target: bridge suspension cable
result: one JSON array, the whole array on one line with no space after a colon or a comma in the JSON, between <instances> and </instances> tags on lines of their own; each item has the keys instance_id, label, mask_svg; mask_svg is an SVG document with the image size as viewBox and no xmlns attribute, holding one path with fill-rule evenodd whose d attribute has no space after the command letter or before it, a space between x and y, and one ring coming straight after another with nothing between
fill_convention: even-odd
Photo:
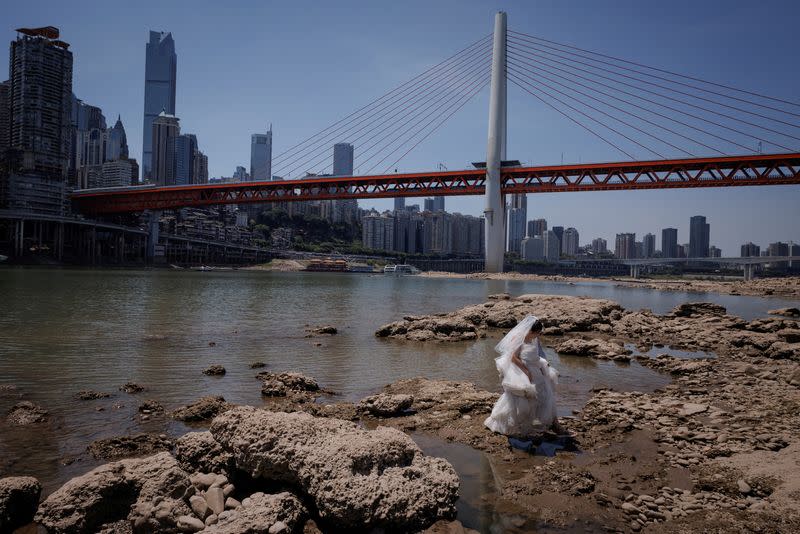
<instances>
[{"instance_id":1,"label":"bridge suspension cable","mask_svg":"<svg viewBox=\"0 0 800 534\"><path fill-rule=\"evenodd\" d=\"M745 127L748 126L799 141L800 137L745 118L707 107L626 81L630 80L704 101L748 115L753 115L796 128L800 126L791 122L654 82L570 57L569 54L598 63L611 65L620 69L728 98L782 113L785 117L798 115L783 109L696 86L643 71L614 64L585 55L563 50L532 40L537 38L509 30L508 65L509 78L514 77L515 85L539 92L536 97L543 95L558 103L563 107L557 110L595 135L598 134L573 118L564 107L602 125L595 115L611 119L683 154L694 156L691 147L683 147L673 142L672 136L724 155L728 154L722 148L715 146L710 137L749 152L755 152L753 147L742 143L739 139L721 135L702 126L710 125L745 138L759 141L759 152L763 143L791 152L794 148ZM653 154L663 157L656 149L626 135L608 125L604 128ZM663 102L670 101L710 114L713 118L700 115ZM662 130L670 135L654 135L645 124ZM619 145L610 143L608 138L600 138L630 157ZM675 112L670 114L659 112L647 104ZM619 118L620 113L633 118L637 124ZM742 90L741 92L763 98L771 97ZM681 128L668 127L663 121L676 124ZM734 125L719 122L720 118L730 120ZM646 104L640 104L620 95L630 97ZM772 100L795 106L791 101ZM557 54L545 48L550 48L568 55ZM616 85L626 86L636 92L623 89ZM617 85L601 82L598 78L609 81ZM566 101L572 102L582 109L569 105ZM576 65L582 65L595 70L589 70ZM728 86L721 86L727 89L737 90ZM645 112L644 116L634 110ZM611 90L604 91L597 86Z\"/></svg>"},{"instance_id":2,"label":"bridge suspension cable","mask_svg":"<svg viewBox=\"0 0 800 534\"><path fill-rule=\"evenodd\" d=\"M467 76L476 77L488 71L490 58L491 42L488 35L402 85L403 89L394 90L373 102L373 106L368 105L342 119L275 158L273 166L275 175L286 172L291 176L298 171L323 171L331 167L333 163L328 163L319 170L316 166L325 161L329 161L330 143L335 139L355 143L365 138L367 142L394 127L398 118L405 117L407 112L413 112L450 93ZM356 160L363 159L365 152L356 146Z\"/></svg>"},{"instance_id":3,"label":"bridge suspension cable","mask_svg":"<svg viewBox=\"0 0 800 534\"><path fill-rule=\"evenodd\" d=\"M430 90L416 96L409 102L404 101L394 112L362 127L350 133L347 140L358 147L357 161L363 162L382 153L389 145L379 146L399 129L436 106L447 102L448 96L458 95L480 75L488 71L489 60L488 51L486 56L481 56L471 63L466 65L456 73L435 86ZM293 175L296 170L304 171L304 166L308 166L312 169L321 164L327 162L322 168L323 171L332 166L330 158L330 147L323 147L320 151L316 151L310 158L315 158L323 154L318 160L308 159L296 165L290 170L289 175ZM367 156L374 147L378 147L369 158ZM356 144L364 139L362 144Z\"/></svg>"},{"instance_id":4,"label":"bridge suspension cable","mask_svg":"<svg viewBox=\"0 0 800 534\"><path fill-rule=\"evenodd\" d=\"M546 48L601 64L609 65L617 69L644 75L650 78L659 80L716 95L721 97L755 106L800 118L799 114L775 107L711 90L642 71L618 65L605 61L563 50L531 40L537 38L524 33L509 31L520 40L530 43L532 47L549 54L566 59L561 55L543 50L537 47ZM697 99L706 100L716 104L771 120L782 122L777 119L746 110L711 99L707 99L692 93L682 93ZM659 86L652 82L633 77L632 78L655 86ZM661 87L668 90L681 93L681 91L673 88ZM615 71L610 71L620 76L627 76ZM790 123L784 123L790 126L796 126ZM573 59L577 64L582 62ZM763 98L773 98L760 95ZM786 102L792 105L798 105L790 102ZM599 69L601 67L594 66L592 67Z\"/></svg>"},{"instance_id":5,"label":"bridge suspension cable","mask_svg":"<svg viewBox=\"0 0 800 534\"><path fill-rule=\"evenodd\" d=\"M560 76L547 69L548 68L562 72L569 76L589 81L593 83L645 101L684 115L704 121L722 128L742 134L780 147L782 146L747 132L743 132L726 125L718 123L708 118L698 116L680 109L641 96L598 81L596 78L604 79L645 93L703 111L713 115L726 118L747 125L800 141L800 137L734 116L718 110L714 110L691 102L654 91L617 79L606 76L560 61L541 55L524 48L521 49L511 45L513 53L535 63L535 67L555 75ZM586 77L550 64L551 63L563 65L570 69L589 74L592 78Z\"/></svg>"},{"instance_id":6,"label":"bridge suspension cable","mask_svg":"<svg viewBox=\"0 0 800 534\"><path fill-rule=\"evenodd\" d=\"M457 52L448 58L426 70L355 111L331 124L327 127L284 151L276 156L272 161L277 161L293 152L297 148L302 146L321 135L327 132L336 126L348 120L356 117L377 105L394 94L400 92L404 92L415 86L418 81L429 73L437 70L452 62L457 58L479 46L484 45L489 42L490 35L486 35Z\"/></svg>"},{"instance_id":7,"label":"bridge suspension cable","mask_svg":"<svg viewBox=\"0 0 800 534\"><path fill-rule=\"evenodd\" d=\"M738 143L699 127L677 119L673 116L667 115L607 92L597 89L598 85L641 100L675 112L719 127L723 129L774 145L788 151L792 149L772 140L743 131L656 101L612 86L590 78L574 74L562 69L554 68L568 74L560 75L534 60L532 64L527 56L513 53L509 55L517 62L521 63L520 67L541 77L562 85L577 92L571 85L582 87L637 109L644 111L693 130L732 144L738 145ZM706 144L701 141L668 129L661 124L659 127L716 152L726 154L721 150ZM595 85L590 86L574 79L575 78L588 81ZM549 78L541 73L552 74L556 79ZM799 140L799 138L785 134L780 134ZM749 151L750 147L742 147Z\"/></svg>"}]
</instances>

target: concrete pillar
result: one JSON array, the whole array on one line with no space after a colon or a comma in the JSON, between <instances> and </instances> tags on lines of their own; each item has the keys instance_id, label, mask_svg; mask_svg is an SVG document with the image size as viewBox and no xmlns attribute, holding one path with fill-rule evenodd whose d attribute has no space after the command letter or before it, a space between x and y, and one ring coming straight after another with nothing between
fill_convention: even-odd
<instances>
[{"instance_id":1,"label":"concrete pillar","mask_svg":"<svg viewBox=\"0 0 800 534\"><path fill-rule=\"evenodd\" d=\"M501 162L504 155L506 116L507 87L506 72L506 37L507 17L505 12L498 12L495 18L491 81L486 167L485 205L484 211L485 219L485 271L490 272L502 272L505 246L505 210L501 190Z\"/></svg>"},{"instance_id":2,"label":"concrete pillar","mask_svg":"<svg viewBox=\"0 0 800 534\"><path fill-rule=\"evenodd\" d=\"M147 261L152 261L155 255L155 248L159 240L159 223L161 212L161 210L151 210L149 213L149 231L146 250L146 257Z\"/></svg>"}]
</instances>

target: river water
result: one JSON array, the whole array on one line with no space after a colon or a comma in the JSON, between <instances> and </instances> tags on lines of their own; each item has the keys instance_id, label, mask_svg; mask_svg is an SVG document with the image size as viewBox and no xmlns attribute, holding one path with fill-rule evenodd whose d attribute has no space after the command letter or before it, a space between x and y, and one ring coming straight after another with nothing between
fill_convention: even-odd
<instances>
[{"instance_id":1,"label":"river water","mask_svg":"<svg viewBox=\"0 0 800 534\"><path fill-rule=\"evenodd\" d=\"M579 295L613 299L629 309L647 308L662 314L684 301L710 301L726 306L729 312L749 319L764 315L768 309L798 305L782 299L657 291L623 287L605 282L570 283L450 279L354 274L235 271L204 272L152 270L0 269L0 413L4 413L21 398L39 403L52 414L52 422L32 433L6 426L0 416L0 476L23 473L39 477L48 493L69 478L98 464L86 454L86 446L95 439L141 432L164 432L175 436L187 430L181 423L140 422L135 411L142 398L156 399L169 411L205 395L218 394L235 403L261 405L260 386L248 364L263 360L272 371L295 370L314 377L341 400L356 400L397 379L418 376L470 381L487 390L499 387L491 349L496 339L454 344L410 343L374 338L375 329L404 315L444 312L486 300L487 295L501 292ZM628 365L564 356L547 351L562 377L559 387L560 415L567 415L582 406L593 387L601 386L648 391L666 385L668 378L633 362ZM336 325L340 334L331 337L305 338L306 325ZM75 393L86 388L111 393L113 397L94 401L74 400ZM149 389L138 397L120 393L118 387L129 380L142 384ZM205 377L200 371L212 364L224 364L228 373L223 377ZM14 391L1 390L12 384Z\"/></svg>"}]
</instances>

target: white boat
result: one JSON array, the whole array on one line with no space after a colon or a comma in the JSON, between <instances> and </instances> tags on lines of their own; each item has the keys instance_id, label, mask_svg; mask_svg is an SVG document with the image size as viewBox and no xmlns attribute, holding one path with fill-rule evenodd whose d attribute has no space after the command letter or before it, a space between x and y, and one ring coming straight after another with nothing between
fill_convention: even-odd
<instances>
[{"instance_id":1,"label":"white boat","mask_svg":"<svg viewBox=\"0 0 800 534\"><path fill-rule=\"evenodd\" d=\"M408 275L414 275L419 273L420 271L414 267L410 265L404 264L400 264L396 265L392 264L384 267L384 274L389 274L397 276Z\"/></svg>"}]
</instances>

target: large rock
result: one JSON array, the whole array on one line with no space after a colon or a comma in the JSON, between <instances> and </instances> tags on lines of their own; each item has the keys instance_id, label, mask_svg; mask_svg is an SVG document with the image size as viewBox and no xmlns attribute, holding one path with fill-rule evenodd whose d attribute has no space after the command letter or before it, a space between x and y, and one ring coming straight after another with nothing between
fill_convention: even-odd
<instances>
[{"instance_id":1,"label":"large rock","mask_svg":"<svg viewBox=\"0 0 800 534\"><path fill-rule=\"evenodd\" d=\"M727 311L725 307L711 303L705 302L694 302L692 303L684 303L677 306L672 310L672 315L679 317L689 317L697 315L724 315Z\"/></svg>"},{"instance_id":2,"label":"large rock","mask_svg":"<svg viewBox=\"0 0 800 534\"><path fill-rule=\"evenodd\" d=\"M630 356L631 351L627 349L622 345L598 339L589 339L571 338L564 341L554 347L554 350L560 354L595 357L601 359L630 360Z\"/></svg>"},{"instance_id":3,"label":"large rock","mask_svg":"<svg viewBox=\"0 0 800 534\"><path fill-rule=\"evenodd\" d=\"M8 477L0 479L0 532L10 532L31 522L37 509L40 494L42 488L38 480L32 477Z\"/></svg>"},{"instance_id":4,"label":"large rock","mask_svg":"<svg viewBox=\"0 0 800 534\"><path fill-rule=\"evenodd\" d=\"M210 432L190 432L177 439L175 445L175 455L183 469L189 472L218 473L228 473L232 465L232 457L230 453L223 450L219 443L214 439Z\"/></svg>"},{"instance_id":5,"label":"large rock","mask_svg":"<svg viewBox=\"0 0 800 534\"><path fill-rule=\"evenodd\" d=\"M143 433L131 436L122 436L96 440L89 445L88 450L93 457L99 459L113 459L127 457L148 455L162 451L168 451L172 449L173 444L171 440L160 435Z\"/></svg>"},{"instance_id":6,"label":"large rock","mask_svg":"<svg viewBox=\"0 0 800 534\"><path fill-rule=\"evenodd\" d=\"M222 396L206 396L187 406L178 409L172 413L173 418L186 422L197 422L206 421L212 419L219 414L230 408L230 404L228 404Z\"/></svg>"},{"instance_id":7,"label":"large rock","mask_svg":"<svg viewBox=\"0 0 800 534\"><path fill-rule=\"evenodd\" d=\"M14 425L27 425L45 422L48 420L48 412L40 406L29 401L21 401L13 406L7 416L7 423Z\"/></svg>"},{"instance_id":8,"label":"large rock","mask_svg":"<svg viewBox=\"0 0 800 534\"><path fill-rule=\"evenodd\" d=\"M232 453L237 468L249 473L253 477L289 483L313 500L321 518L340 529L368 529L386 527L396 530L420 529L441 518L451 517L455 512L455 502L458 496L458 478L452 466L443 459L426 457L410 438L398 430L382 427L369 432L350 422L329 418L319 418L303 413L270 412L249 407L237 407L215 418L210 429L216 441Z\"/></svg>"},{"instance_id":9,"label":"large rock","mask_svg":"<svg viewBox=\"0 0 800 534\"><path fill-rule=\"evenodd\" d=\"M495 393L479 389L473 383L430 379L419 377L399 380L385 387L384 390L387 394L396 395L404 394L413 396L412 409L417 411L433 409L443 412L452 411L464 414L471 413L481 414L490 412L499 396Z\"/></svg>"},{"instance_id":10,"label":"large rock","mask_svg":"<svg viewBox=\"0 0 800 534\"><path fill-rule=\"evenodd\" d=\"M800 318L800 309L792 307L788 308L785 308L770 310L767 312L768 314L779 315L792 318Z\"/></svg>"},{"instance_id":11,"label":"large rock","mask_svg":"<svg viewBox=\"0 0 800 534\"><path fill-rule=\"evenodd\" d=\"M276 533L282 532L286 534L299 531L308 513L298 498L286 491L278 494L270 495L261 493L250 496L246 506L241 506L234 510L229 511L227 515L216 523L203 530L203 534L241 534Z\"/></svg>"},{"instance_id":12,"label":"large rock","mask_svg":"<svg viewBox=\"0 0 800 534\"><path fill-rule=\"evenodd\" d=\"M81 476L72 479L49 496L40 506L35 518L52 533L71 533L94 532L102 525L128 518L132 522L133 532L177 532L177 517L191 513L183 498L191 484L189 476L169 453L164 452L147 458L123 460L101 466Z\"/></svg>"},{"instance_id":13,"label":"large rock","mask_svg":"<svg viewBox=\"0 0 800 534\"><path fill-rule=\"evenodd\" d=\"M425 316L405 316L403 320L382 326L374 333L378 337L389 337L417 341L457 341L472 340L484 336L489 329L508 329L514 327L521 319L530 314L537 315L549 332L589 331L597 324L608 324L614 315L622 312L622 306L609 300L567 296L539 295L523 295L512 299L504 294L503 298L495 298L485 303L466 307L450 313Z\"/></svg>"},{"instance_id":14,"label":"large rock","mask_svg":"<svg viewBox=\"0 0 800 534\"><path fill-rule=\"evenodd\" d=\"M315 379L296 372L282 372L278 373L265 371L257 374L255 377L262 381L262 395L270 397L283 397L290 393L312 394L320 391L320 387L318 383Z\"/></svg>"},{"instance_id":15,"label":"large rock","mask_svg":"<svg viewBox=\"0 0 800 534\"><path fill-rule=\"evenodd\" d=\"M359 404L359 408L373 415L381 417L389 417L401 414L410 408L414 399L412 395L402 394L393 394L381 393L364 398Z\"/></svg>"}]
</instances>

